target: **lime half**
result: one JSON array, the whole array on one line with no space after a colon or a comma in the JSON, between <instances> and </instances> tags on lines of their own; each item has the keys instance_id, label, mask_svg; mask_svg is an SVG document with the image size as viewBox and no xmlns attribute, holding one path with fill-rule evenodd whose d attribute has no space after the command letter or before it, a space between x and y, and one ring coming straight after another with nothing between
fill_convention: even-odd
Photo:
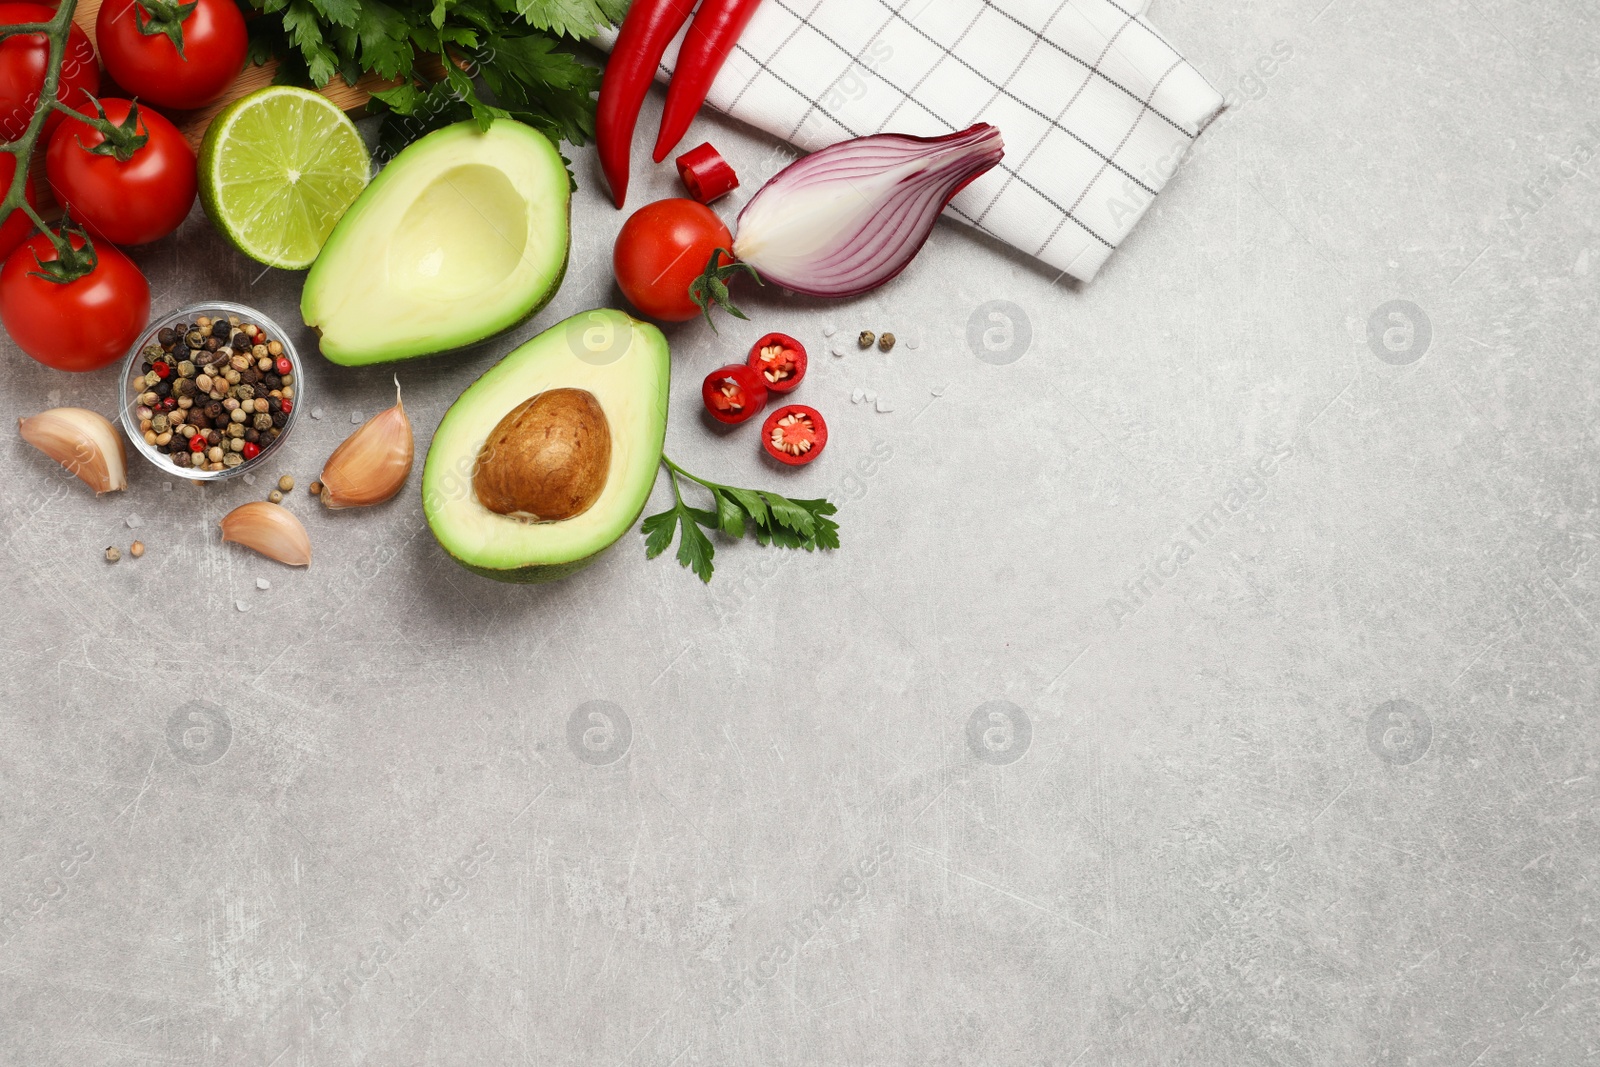
<instances>
[{"instance_id":1,"label":"lime half","mask_svg":"<svg viewBox=\"0 0 1600 1067\"><path fill-rule=\"evenodd\" d=\"M238 99L214 118L203 139L199 161L200 191L207 215L235 248L263 264L284 269L303 269L312 265L334 225L366 186L371 174L370 156L352 121L330 99L309 90L273 85Z\"/></svg>"}]
</instances>

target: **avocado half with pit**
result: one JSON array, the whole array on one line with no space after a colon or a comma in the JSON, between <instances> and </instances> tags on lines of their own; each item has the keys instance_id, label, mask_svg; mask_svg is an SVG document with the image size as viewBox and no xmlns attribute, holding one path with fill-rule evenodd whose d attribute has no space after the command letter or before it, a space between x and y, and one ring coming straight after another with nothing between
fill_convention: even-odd
<instances>
[{"instance_id":1,"label":"avocado half with pit","mask_svg":"<svg viewBox=\"0 0 1600 1067\"><path fill-rule=\"evenodd\" d=\"M659 329L617 310L600 309L569 317L517 348L468 387L446 413L429 446L422 482L424 513L437 542L459 563L478 574L508 582L544 582L578 572L635 525L650 494L662 456L670 375L669 346Z\"/></svg>"},{"instance_id":2,"label":"avocado half with pit","mask_svg":"<svg viewBox=\"0 0 1600 1067\"><path fill-rule=\"evenodd\" d=\"M335 364L359 366L420 356L472 345L524 321L550 301L565 275L569 245L570 181L556 147L541 133L513 120L498 119L484 132L472 122L457 123L424 136L397 154L346 211L328 237L305 282L300 308L305 322L319 331L321 352Z\"/></svg>"}]
</instances>

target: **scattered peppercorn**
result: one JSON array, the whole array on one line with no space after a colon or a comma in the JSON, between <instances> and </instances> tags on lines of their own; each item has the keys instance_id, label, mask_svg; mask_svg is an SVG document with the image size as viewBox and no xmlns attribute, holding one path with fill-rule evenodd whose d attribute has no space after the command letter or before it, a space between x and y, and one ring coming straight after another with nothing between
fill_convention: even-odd
<instances>
[{"instance_id":1,"label":"scattered peppercorn","mask_svg":"<svg viewBox=\"0 0 1600 1067\"><path fill-rule=\"evenodd\" d=\"M121 553L116 547L112 546L105 549L105 559L109 562L113 563L118 562L121 558Z\"/></svg>"},{"instance_id":2,"label":"scattered peppercorn","mask_svg":"<svg viewBox=\"0 0 1600 1067\"><path fill-rule=\"evenodd\" d=\"M864 349L872 346L875 340L875 336L873 332L869 330L864 330L859 333L858 340L859 347Z\"/></svg>"},{"instance_id":3,"label":"scattered peppercorn","mask_svg":"<svg viewBox=\"0 0 1600 1067\"><path fill-rule=\"evenodd\" d=\"M278 484L278 488L285 493L292 491L295 487L295 480L291 475L285 474L280 477Z\"/></svg>"},{"instance_id":4,"label":"scattered peppercorn","mask_svg":"<svg viewBox=\"0 0 1600 1067\"><path fill-rule=\"evenodd\" d=\"M142 541L135 540L130 546L129 553L133 558L140 558L144 555L145 547Z\"/></svg>"},{"instance_id":5,"label":"scattered peppercorn","mask_svg":"<svg viewBox=\"0 0 1600 1067\"><path fill-rule=\"evenodd\" d=\"M878 340L878 346L881 351L886 353L893 349L896 340L894 334L887 332L881 334Z\"/></svg>"},{"instance_id":6,"label":"scattered peppercorn","mask_svg":"<svg viewBox=\"0 0 1600 1067\"><path fill-rule=\"evenodd\" d=\"M281 503L283 499L283 493L276 489L269 491L268 500L273 503Z\"/></svg>"},{"instance_id":7,"label":"scattered peppercorn","mask_svg":"<svg viewBox=\"0 0 1600 1067\"><path fill-rule=\"evenodd\" d=\"M313 480L308 487L309 494L313 496L320 496L322 492L323 487L321 482L317 480Z\"/></svg>"}]
</instances>

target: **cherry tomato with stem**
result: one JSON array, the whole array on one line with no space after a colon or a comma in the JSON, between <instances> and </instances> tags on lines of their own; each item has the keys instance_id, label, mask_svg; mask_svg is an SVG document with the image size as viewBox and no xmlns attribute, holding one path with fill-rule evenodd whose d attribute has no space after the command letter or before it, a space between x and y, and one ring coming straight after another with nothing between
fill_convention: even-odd
<instances>
[{"instance_id":1,"label":"cherry tomato with stem","mask_svg":"<svg viewBox=\"0 0 1600 1067\"><path fill-rule=\"evenodd\" d=\"M731 270L749 269L733 262L731 255L732 235L724 223L706 206L685 198L671 198L643 206L628 218L617 236L613 254L613 268L619 286L630 303L646 316L670 322L686 321L706 312L712 303L728 308L740 317L745 316L729 305L725 279ZM714 275L712 284L698 303L691 290Z\"/></svg>"},{"instance_id":2,"label":"cherry tomato with stem","mask_svg":"<svg viewBox=\"0 0 1600 1067\"><path fill-rule=\"evenodd\" d=\"M815 459L826 446L828 434L826 425L819 412L809 406L790 404L779 408L768 416L762 426L762 444L767 454L782 463L792 466L804 465Z\"/></svg>"},{"instance_id":3,"label":"cherry tomato with stem","mask_svg":"<svg viewBox=\"0 0 1600 1067\"><path fill-rule=\"evenodd\" d=\"M248 47L248 38L244 19L235 0L197 0L181 3L174 0L109 0L100 7L96 21L96 36L109 74L126 92L144 102L175 109L199 108L218 99L243 69Z\"/></svg>"},{"instance_id":4,"label":"cherry tomato with stem","mask_svg":"<svg viewBox=\"0 0 1600 1067\"><path fill-rule=\"evenodd\" d=\"M27 129L39 100L46 76L49 48L48 40L43 33L12 36L0 41L0 140L18 140ZM93 45L84 31L74 23L69 29L57 90L57 99L68 107L82 111L88 110L91 97L99 91L99 70ZM47 23L56 15L55 7L31 2L0 3L0 25ZM43 136L48 138L64 116L58 110L44 121Z\"/></svg>"},{"instance_id":5,"label":"cherry tomato with stem","mask_svg":"<svg viewBox=\"0 0 1600 1067\"><path fill-rule=\"evenodd\" d=\"M68 371L93 371L124 357L149 322L150 294L148 282L132 261L109 243L94 244L80 231L64 222L60 235L67 248L65 255L56 247L50 234L39 233L11 253L0 270L0 321L17 345L32 358L48 366Z\"/></svg>"},{"instance_id":6,"label":"cherry tomato with stem","mask_svg":"<svg viewBox=\"0 0 1600 1067\"><path fill-rule=\"evenodd\" d=\"M95 102L98 116L62 123L51 139L46 157L47 178L56 198L94 235L119 245L139 245L171 234L187 216L198 193L196 156L178 129L162 115L127 100L107 99Z\"/></svg>"},{"instance_id":7,"label":"cherry tomato with stem","mask_svg":"<svg viewBox=\"0 0 1600 1067\"><path fill-rule=\"evenodd\" d=\"M718 422L729 425L735 425L745 422L764 407L768 398L768 389L759 372L747 365L737 364L721 368L706 376L702 385L702 399L707 412Z\"/></svg>"},{"instance_id":8,"label":"cherry tomato with stem","mask_svg":"<svg viewBox=\"0 0 1600 1067\"><path fill-rule=\"evenodd\" d=\"M798 386L806 373L808 362L806 348L791 336L780 333L769 333L756 342L749 351L748 364L760 372L770 390L779 394L791 392Z\"/></svg>"}]
</instances>

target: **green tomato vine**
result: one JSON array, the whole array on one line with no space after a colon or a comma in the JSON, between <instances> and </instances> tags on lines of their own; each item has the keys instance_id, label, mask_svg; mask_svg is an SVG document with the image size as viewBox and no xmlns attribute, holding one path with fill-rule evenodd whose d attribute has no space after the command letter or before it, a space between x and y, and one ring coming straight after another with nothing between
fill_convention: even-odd
<instances>
[{"instance_id":1,"label":"green tomato vine","mask_svg":"<svg viewBox=\"0 0 1600 1067\"><path fill-rule=\"evenodd\" d=\"M47 119L57 107L56 101L67 43L77 0L62 0L53 17L47 22L17 24L0 26L0 42L13 36L40 34L48 40L48 53L45 78L27 128L17 140L0 144L0 150L13 156L16 162L10 184L0 205L0 220L9 218L13 210L21 210L40 231L48 235L62 259L72 259L70 242L54 232L26 199L25 192L31 160ZM85 236L85 249L89 239Z\"/></svg>"}]
</instances>

